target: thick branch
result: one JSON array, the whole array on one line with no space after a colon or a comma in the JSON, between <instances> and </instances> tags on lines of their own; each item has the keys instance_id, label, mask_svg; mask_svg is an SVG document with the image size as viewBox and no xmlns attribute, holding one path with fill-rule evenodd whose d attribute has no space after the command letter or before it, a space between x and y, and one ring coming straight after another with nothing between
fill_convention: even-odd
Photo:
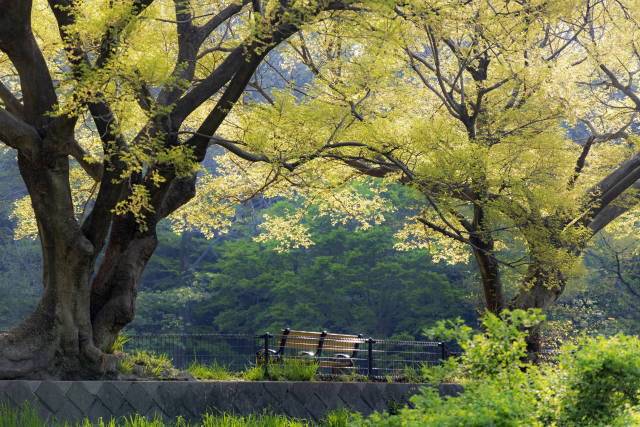
<instances>
[{"instance_id":1,"label":"thick branch","mask_svg":"<svg viewBox=\"0 0 640 427\"><path fill-rule=\"evenodd\" d=\"M591 230L593 236L613 221L628 211L633 207L640 203L640 181L636 181L632 186L630 191L620 197L616 202L605 207L589 222L588 226Z\"/></svg>"},{"instance_id":2,"label":"thick branch","mask_svg":"<svg viewBox=\"0 0 640 427\"><path fill-rule=\"evenodd\" d=\"M0 50L6 53L18 72L23 96L24 110L24 117L27 122L38 127L44 127L50 120L45 114L54 108L52 107L57 103L57 99L50 74L45 60L31 29L31 9L32 5L30 0L17 1L11 0L0 0Z\"/></svg>"},{"instance_id":3,"label":"thick branch","mask_svg":"<svg viewBox=\"0 0 640 427\"><path fill-rule=\"evenodd\" d=\"M24 154L27 158L32 158L40 143L41 139L36 129L30 125L18 119L4 109L0 109L0 140L9 146L18 150Z\"/></svg>"},{"instance_id":4,"label":"thick branch","mask_svg":"<svg viewBox=\"0 0 640 427\"><path fill-rule=\"evenodd\" d=\"M101 181L103 172L103 165L101 162L93 160L89 160L90 156L84 150L77 141L73 140L70 144L69 153L80 165L84 169L87 174L97 182Z\"/></svg>"},{"instance_id":5,"label":"thick branch","mask_svg":"<svg viewBox=\"0 0 640 427\"><path fill-rule=\"evenodd\" d=\"M592 200L595 206L591 209L592 216L596 215L636 182L640 177L640 152L633 157L620 165L616 170L611 173L597 184L591 193L593 195Z\"/></svg>"},{"instance_id":6,"label":"thick branch","mask_svg":"<svg viewBox=\"0 0 640 427\"><path fill-rule=\"evenodd\" d=\"M612 86L619 90L631 100L634 104L636 110L640 111L640 99L633 90L631 85L623 85L615 75L612 71L611 71L603 64L600 65L601 70L605 73L611 82Z\"/></svg>"},{"instance_id":7,"label":"thick branch","mask_svg":"<svg viewBox=\"0 0 640 427\"><path fill-rule=\"evenodd\" d=\"M5 85L0 82L0 99L4 104L7 111L12 114L17 118L24 119L24 108L22 104Z\"/></svg>"},{"instance_id":8,"label":"thick branch","mask_svg":"<svg viewBox=\"0 0 640 427\"><path fill-rule=\"evenodd\" d=\"M248 4L251 0L242 0L242 3L235 3L228 6L210 19L204 24L198 28L198 33L200 40L203 40L211 34L216 29L230 18L240 12L244 6Z\"/></svg>"},{"instance_id":9,"label":"thick branch","mask_svg":"<svg viewBox=\"0 0 640 427\"><path fill-rule=\"evenodd\" d=\"M222 147L243 159L252 162L269 162L268 157L263 154L257 154L249 152L243 149L238 145L235 142L218 137L214 135L210 138L210 142L215 145L218 145Z\"/></svg>"},{"instance_id":10,"label":"thick branch","mask_svg":"<svg viewBox=\"0 0 640 427\"><path fill-rule=\"evenodd\" d=\"M587 157L595 140L594 136L592 134L585 142L582 148L581 153L577 160L574 168L574 172L568 182L567 187L572 190L585 165Z\"/></svg>"}]
</instances>

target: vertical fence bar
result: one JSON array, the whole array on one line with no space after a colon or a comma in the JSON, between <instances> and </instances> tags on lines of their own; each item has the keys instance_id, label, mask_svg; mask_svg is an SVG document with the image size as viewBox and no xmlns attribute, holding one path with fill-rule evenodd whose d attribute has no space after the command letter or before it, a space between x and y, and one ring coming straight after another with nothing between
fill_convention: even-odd
<instances>
[{"instance_id":1,"label":"vertical fence bar","mask_svg":"<svg viewBox=\"0 0 640 427\"><path fill-rule=\"evenodd\" d=\"M267 332L263 335L264 339L264 367L265 377L268 377L268 372L269 358L270 354L269 350L270 338L273 336L268 332Z\"/></svg>"},{"instance_id":2,"label":"vertical fence bar","mask_svg":"<svg viewBox=\"0 0 640 427\"><path fill-rule=\"evenodd\" d=\"M371 337L366 340L366 341L368 345L368 362L367 366L368 370L368 376L369 378L373 378L374 361L373 356L373 345L376 341L372 338Z\"/></svg>"},{"instance_id":3,"label":"vertical fence bar","mask_svg":"<svg viewBox=\"0 0 640 427\"><path fill-rule=\"evenodd\" d=\"M441 351L441 360L443 364L446 359L446 351L445 344L444 342L440 342L439 344Z\"/></svg>"}]
</instances>

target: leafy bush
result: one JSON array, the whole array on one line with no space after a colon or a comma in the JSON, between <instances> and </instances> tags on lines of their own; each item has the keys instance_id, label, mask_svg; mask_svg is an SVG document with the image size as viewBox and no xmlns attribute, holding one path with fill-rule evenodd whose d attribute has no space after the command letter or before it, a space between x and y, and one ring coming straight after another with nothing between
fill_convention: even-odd
<instances>
[{"instance_id":1,"label":"leafy bush","mask_svg":"<svg viewBox=\"0 0 640 427\"><path fill-rule=\"evenodd\" d=\"M358 419L357 415L344 408L339 409L335 410L328 413L322 425L328 427L345 427L352 421Z\"/></svg>"},{"instance_id":2,"label":"leafy bush","mask_svg":"<svg viewBox=\"0 0 640 427\"><path fill-rule=\"evenodd\" d=\"M544 320L544 316L537 310L516 310L512 311L504 310L499 317L491 313L486 313L481 319L484 333L472 335L472 329L465 325L460 319L437 322L435 327L424 330L425 335L449 341L456 340L463 350L463 355L458 359L454 359L440 367L423 369L423 375L438 378L445 378L453 376L477 379L488 377L493 377L506 371L512 372L521 370L529 367L525 362L527 329L535 326Z\"/></svg>"},{"instance_id":3,"label":"leafy bush","mask_svg":"<svg viewBox=\"0 0 640 427\"><path fill-rule=\"evenodd\" d=\"M414 408L400 410L398 415L378 414L366 420L357 420L351 425L378 426L547 426L623 426L640 425L640 338L620 335L612 337L581 338L577 344L563 346L560 365L533 366L525 362L526 348L526 330L543 319L537 311L502 312L502 319L490 314L483 316L484 332L472 336L469 329L460 322L442 323L428 331L431 335L436 332L463 340L459 343L466 352L459 358L459 364L436 368L424 368L422 374L457 375L466 376L465 391L460 396L443 398L432 388L423 389L421 393L411 399Z\"/></svg>"},{"instance_id":4,"label":"leafy bush","mask_svg":"<svg viewBox=\"0 0 640 427\"><path fill-rule=\"evenodd\" d=\"M616 418L629 416L628 407L640 404L640 338L621 335L608 338L598 337L581 339L577 345L565 348L561 358L558 388L563 387L558 397L559 412L558 419L565 425L599 425L611 423Z\"/></svg>"},{"instance_id":5,"label":"leafy bush","mask_svg":"<svg viewBox=\"0 0 640 427\"><path fill-rule=\"evenodd\" d=\"M423 388L420 394L413 397L411 401L415 408L411 409L401 409L398 415L385 415L375 414L368 419L359 421L358 425L387 427L404 426L470 426L529 426L533 427L542 425L535 417L535 412L531 411L536 404L534 394L529 392L524 386L514 387L507 378L497 378L485 382L479 383L459 396L443 399L439 396L438 391L432 388Z\"/></svg>"}]
</instances>

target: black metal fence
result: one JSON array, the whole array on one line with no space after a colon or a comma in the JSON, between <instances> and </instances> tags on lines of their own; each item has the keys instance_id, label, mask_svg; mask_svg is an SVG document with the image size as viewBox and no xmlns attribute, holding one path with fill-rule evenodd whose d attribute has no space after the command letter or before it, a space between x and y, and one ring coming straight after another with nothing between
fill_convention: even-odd
<instances>
[{"instance_id":1,"label":"black metal fence","mask_svg":"<svg viewBox=\"0 0 640 427\"><path fill-rule=\"evenodd\" d=\"M184 369L194 362L209 365L215 363L226 368L231 371L240 371L256 363L256 353L260 350L262 341L260 337L246 334L166 334L154 335L147 334L143 335L129 335L129 340L125 345L125 352L132 353L139 351L146 351L154 353L167 355L176 368Z\"/></svg>"},{"instance_id":2,"label":"black metal fence","mask_svg":"<svg viewBox=\"0 0 640 427\"><path fill-rule=\"evenodd\" d=\"M271 363L293 359L310 359L318 363L319 367L318 373L322 376L330 376L355 374L378 378L401 378L406 376L410 369L419 369L423 365L438 365L446 358L447 350L443 342L405 341L344 336L324 341L320 346L316 337L290 335L286 346L282 346L282 335L214 334L165 334L161 335L130 335L124 350L131 353L140 350L167 355L178 369L184 369L194 362L209 365L213 363L224 366L231 371L241 371L256 364Z\"/></svg>"}]
</instances>

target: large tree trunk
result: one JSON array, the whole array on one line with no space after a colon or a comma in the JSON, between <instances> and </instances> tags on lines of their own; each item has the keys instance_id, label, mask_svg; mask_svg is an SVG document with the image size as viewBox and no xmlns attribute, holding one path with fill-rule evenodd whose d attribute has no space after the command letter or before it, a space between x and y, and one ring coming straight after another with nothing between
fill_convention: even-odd
<instances>
[{"instance_id":1,"label":"large tree trunk","mask_svg":"<svg viewBox=\"0 0 640 427\"><path fill-rule=\"evenodd\" d=\"M499 315L503 308L503 296L499 265L495 257L491 253L484 249L480 248L474 248L473 251L480 274L483 290L483 295L486 309L493 314Z\"/></svg>"},{"instance_id":2,"label":"large tree trunk","mask_svg":"<svg viewBox=\"0 0 640 427\"><path fill-rule=\"evenodd\" d=\"M68 184L68 164L66 156L43 155L36 161L19 156L20 170L30 194L39 230L43 255L43 295L33 314L0 340L0 370L3 378L66 378L91 376L97 372L105 372L115 367L113 361L95 347L89 311L90 301L90 282L97 254L94 247L81 232L74 215Z\"/></svg>"},{"instance_id":3,"label":"large tree trunk","mask_svg":"<svg viewBox=\"0 0 640 427\"><path fill-rule=\"evenodd\" d=\"M156 246L155 217L151 216L146 231L140 232L133 216L117 216L113 220L108 244L98 272L94 278L94 271L101 247L91 243L81 229L75 216L68 181L69 164L66 155L46 154L32 159L19 155L20 172L29 191L38 226L43 256L43 294L33 313L18 326L0 338L0 376L6 379L29 378L55 378L59 379L112 377L116 375L116 357L106 352L122 328L133 319L138 281ZM183 192L186 196L179 200L185 202L192 193Z\"/></svg>"},{"instance_id":4,"label":"large tree trunk","mask_svg":"<svg viewBox=\"0 0 640 427\"><path fill-rule=\"evenodd\" d=\"M535 261L529 267L524 282L519 291L509 303L508 306L509 310L521 309L525 310L535 308L546 310L557 301L564 291L567 280L566 276L560 271L550 267L543 262ZM526 340L527 344L527 351L531 360L536 361L541 348L541 342L540 325L528 329L529 333Z\"/></svg>"},{"instance_id":5,"label":"large tree trunk","mask_svg":"<svg viewBox=\"0 0 640 427\"><path fill-rule=\"evenodd\" d=\"M146 265L157 246L157 239L154 226L141 233L136 230L136 224L127 217L117 217L114 221L110 242L100 268L92 285L91 296L91 317L93 328L93 334L95 345L104 350L108 349L114 342L122 328L133 320L135 312L135 304L137 296L137 285Z\"/></svg>"},{"instance_id":6,"label":"large tree trunk","mask_svg":"<svg viewBox=\"0 0 640 427\"><path fill-rule=\"evenodd\" d=\"M490 232L486 231L484 213L484 209L477 205L474 208L474 219L470 233L470 242L473 244L472 249L480 274L483 290L483 295L485 302L485 306L488 311L497 315L503 310L503 292L500 271L500 266L497 259L494 254L495 242Z\"/></svg>"},{"instance_id":7,"label":"large tree trunk","mask_svg":"<svg viewBox=\"0 0 640 427\"><path fill-rule=\"evenodd\" d=\"M4 379L44 378L71 379L112 378L117 375L115 357L107 352L123 327L133 320L139 279L157 244L155 231L147 231L142 235L126 233L127 227L116 228L100 268L92 283L91 277L94 267L94 254L82 249L82 244L77 242L64 248L43 244L44 258L44 288L43 295L34 312L24 322L0 339L0 373ZM126 217L119 222L126 223Z\"/></svg>"}]
</instances>

